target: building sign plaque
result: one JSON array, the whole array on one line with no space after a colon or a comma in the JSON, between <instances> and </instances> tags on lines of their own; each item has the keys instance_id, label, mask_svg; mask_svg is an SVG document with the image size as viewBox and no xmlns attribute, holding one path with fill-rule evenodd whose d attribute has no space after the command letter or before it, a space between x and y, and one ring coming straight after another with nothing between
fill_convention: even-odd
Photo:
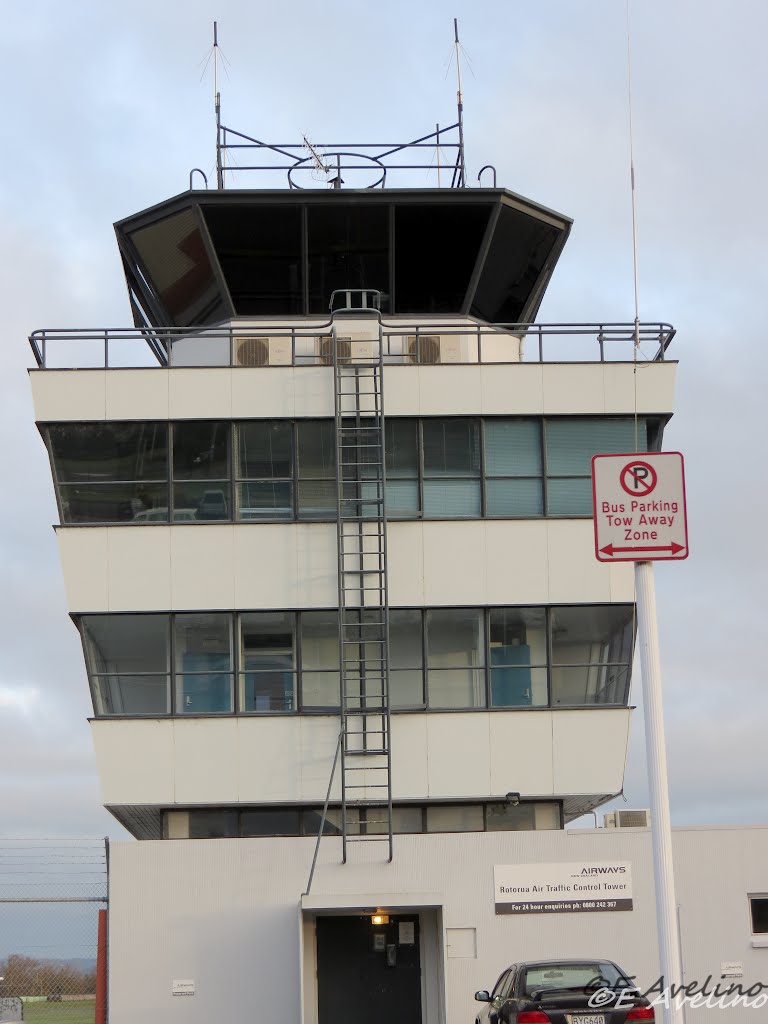
<instances>
[{"instance_id":1,"label":"building sign plaque","mask_svg":"<svg viewBox=\"0 0 768 1024\"><path fill-rule=\"evenodd\" d=\"M496 914L534 914L626 911L633 910L631 867L629 861L591 862L508 865L495 865L494 870L495 900Z\"/></svg>"}]
</instances>

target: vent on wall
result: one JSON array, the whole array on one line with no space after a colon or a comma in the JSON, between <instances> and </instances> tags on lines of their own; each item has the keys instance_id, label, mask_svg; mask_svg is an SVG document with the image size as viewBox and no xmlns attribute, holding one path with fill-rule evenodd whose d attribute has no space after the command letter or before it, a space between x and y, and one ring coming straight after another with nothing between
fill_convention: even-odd
<instances>
[{"instance_id":1,"label":"vent on wall","mask_svg":"<svg viewBox=\"0 0 768 1024\"><path fill-rule=\"evenodd\" d=\"M235 361L237 366L252 367L262 367L272 365L291 365L291 341L290 337L235 336L234 341Z\"/></svg>"},{"instance_id":2,"label":"vent on wall","mask_svg":"<svg viewBox=\"0 0 768 1024\"><path fill-rule=\"evenodd\" d=\"M444 363L457 363L461 361L461 345L459 336L419 335L414 335L406 337L406 354L412 362L424 365L432 365Z\"/></svg>"},{"instance_id":3,"label":"vent on wall","mask_svg":"<svg viewBox=\"0 0 768 1024\"><path fill-rule=\"evenodd\" d=\"M646 828L650 827L650 811L647 809L627 809L625 810L618 810L604 815L604 828Z\"/></svg>"}]
</instances>

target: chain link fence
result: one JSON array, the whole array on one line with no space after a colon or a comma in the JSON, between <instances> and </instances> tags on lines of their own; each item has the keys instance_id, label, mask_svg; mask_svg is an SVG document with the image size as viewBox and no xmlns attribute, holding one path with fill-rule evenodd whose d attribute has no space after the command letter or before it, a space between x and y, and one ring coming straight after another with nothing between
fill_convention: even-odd
<instances>
[{"instance_id":1,"label":"chain link fence","mask_svg":"<svg viewBox=\"0 0 768 1024\"><path fill-rule=\"evenodd\" d=\"M53 841L0 839L0 1023L21 1021L32 1024L104 1024L105 960L98 955L101 918L102 943L105 947L106 927L108 851L107 841Z\"/></svg>"}]
</instances>

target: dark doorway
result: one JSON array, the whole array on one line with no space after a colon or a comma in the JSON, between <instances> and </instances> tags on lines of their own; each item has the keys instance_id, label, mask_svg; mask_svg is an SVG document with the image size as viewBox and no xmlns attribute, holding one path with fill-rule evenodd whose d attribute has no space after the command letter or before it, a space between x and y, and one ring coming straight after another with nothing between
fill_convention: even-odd
<instances>
[{"instance_id":1,"label":"dark doorway","mask_svg":"<svg viewBox=\"0 0 768 1024\"><path fill-rule=\"evenodd\" d=\"M319 1024L358 1024L361 1020L369 1024L422 1024L421 1001L421 983L418 914L390 916L387 924L373 924L370 916L340 917L321 917L317 919L317 971Z\"/></svg>"}]
</instances>

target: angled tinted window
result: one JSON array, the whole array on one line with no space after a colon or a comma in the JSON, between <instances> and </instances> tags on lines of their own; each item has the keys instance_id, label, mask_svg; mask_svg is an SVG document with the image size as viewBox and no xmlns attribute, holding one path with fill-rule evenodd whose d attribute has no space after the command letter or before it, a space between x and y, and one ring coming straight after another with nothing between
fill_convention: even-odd
<instances>
[{"instance_id":1,"label":"angled tinted window","mask_svg":"<svg viewBox=\"0 0 768 1024\"><path fill-rule=\"evenodd\" d=\"M60 499L62 523L168 521L167 450L168 429L166 424L148 423L73 423L48 426L48 436Z\"/></svg>"},{"instance_id":2,"label":"angled tinted window","mask_svg":"<svg viewBox=\"0 0 768 1024\"><path fill-rule=\"evenodd\" d=\"M202 209L220 266L225 278L235 310L236 315L262 315L303 313L303 294L301 224L301 207L293 205L217 207L203 205Z\"/></svg>"},{"instance_id":3,"label":"angled tinted window","mask_svg":"<svg viewBox=\"0 0 768 1024\"><path fill-rule=\"evenodd\" d=\"M196 216L192 210L186 210L131 233L130 237L137 250L147 277L174 324L184 326L211 323L226 317L225 305L213 272L210 260Z\"/></svg>"},{"instance_id":4,"label":"angled tinted window","mask_svg":"<svg viewBox=\"0 0 768 1024\"><path fill-rule=\"evenodd\" d=\"M373 289L382 292L382 311L389 312L389 208L381 205L367 207L335 202L329 206L308 207L309 280L310 312L323 313L328 312L331 293L338 289Z\"/></svg>"},{"instance_id":5,"label":"angled tinted window","mask_svg":"<svg viewBox=\"0 0 768 1024\"><path fill-rule=\"evenodd\" d=\"M103 715L120 714L124 715L165 714L170 710L169 693L169 678L168 617L164 615L118 615L84 616L80 624L83 635L97 714Z\"/></svg>"},{"instance_id":6,"label":"angled tinted window","mask_svg":"<svg viewBox=\"0 0 768 1024\"><path fill-rule=\"evenodd\" d=\"M461 311L492 207L486 203L462 205L424 204L407 204L395 208L395 312L400 313L457 313Z\"/></svg>"},{"instance_id":7,"label":"angled tinted window","mask_svg":"<svg viewBox=\"0 0 768 1024\"><path fill-rule=\"evenodd\" d=\"M527 214L504 205L494 231L491 245L483 266L471 308L471 314L489 322L504 323L520 322L524 311L527 311L539 277L562 231Z\"/></svg>"}]
</instances>

